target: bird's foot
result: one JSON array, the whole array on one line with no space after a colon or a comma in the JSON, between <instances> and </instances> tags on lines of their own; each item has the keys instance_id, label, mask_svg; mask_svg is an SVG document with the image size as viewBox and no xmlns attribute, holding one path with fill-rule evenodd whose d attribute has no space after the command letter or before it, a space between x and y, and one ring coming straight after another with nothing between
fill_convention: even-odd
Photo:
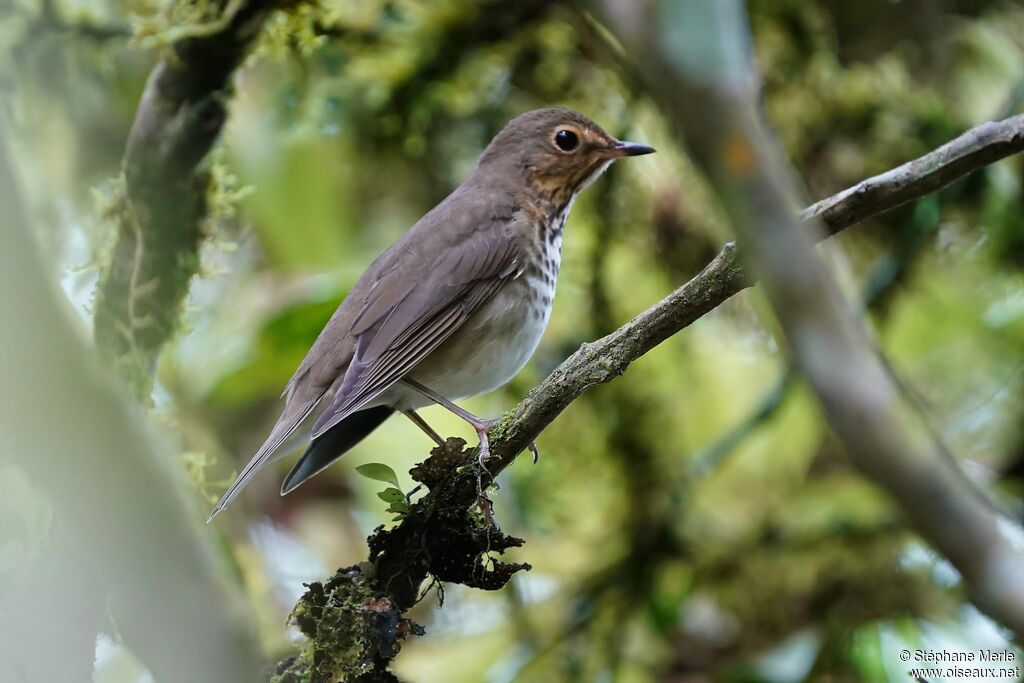
<instances>
[{"instance_id":1,"label":"bird's foot","mask_svg":"<svg viewBox=\"0 0 1024 683\"><path fill-rule=\"evenodd\" d=\"M487 473L488 477L496 488L500 488L487 469L486 464L491 458L489 442L489 433L500 421L500 419L483 419L474 417L472 420L467 420L474 428L478 436L480 444L478 459L481 473ZM537 464L539 457L539 450L535 441L531 441L527 447L532 455L533 464Z\"/></svg>"},{"instance_id":2,"label":"bird's foot","mask_svg":"<svg viewBox=\"0 0 1024 683\"><path fill-rule=\"evenodd\" d=\"M483 492L485 488L482 481L485 473L489 481L489 485L493 485L496 489L500 488L486 464L491 458L489 442L489 432L499 421L495 419L485 419L475 418L469 421L477 433L479 444L477 481L478 497L487 501L487 509L480 507L485 516L490 522L489 513L490 501L486 499Z\"/></svg>"},{"instance_id":3,"label":"bird's foot","mask_svg":"<svg viewBox=\"0 0 1024 683\"><path fill-rule=\"evenodd\" d=\"M493 512L493 503L486 495L483 480L485 473L488 480L488 486L493 485L496 490L499 486L485 464L491 459L489 440L489 432L499 423L498 419L482 419L474 417L468 421L473 427L479 439L479 445L477 481L478 506L484 518L488 525L494 525Z\"/></svg>"},{"instance_id":4,"label":"bird's foot","mask_svg":"<svg viewBox=\"0 0 1024 683\"><path fill-rule=\"evenodd\" d=\"M484 474L489 484L498 489L498 484L486 466L491 457L489 438L490 431L501 421L497 419L486 419L475 416L438 393L409 377L404 377L402 382L458 416L473 427L479 439L477 485L478 501L481 511L488 522L493 523L490 500L485 497ZM414 412L408 409L406 415L440 445L445 442ZM535 442L531 441L528 447L533 456L533 461L536 465L539 458L539 452Z\"/></svg>"},{"instance_id":5,"label":"bird's foot","mask_svg":"<svg viewBox=\"0 0 1024 683\"><path fill-rule=\"evenodd\" d=\"M486 464L491 458L489 442L489 432L496 426L500 420L496 419L484 419L476 418L470 422L477 434L480 443L478 461L480 466L483 471L487 471Z\"/></svg>"}]
</instances>

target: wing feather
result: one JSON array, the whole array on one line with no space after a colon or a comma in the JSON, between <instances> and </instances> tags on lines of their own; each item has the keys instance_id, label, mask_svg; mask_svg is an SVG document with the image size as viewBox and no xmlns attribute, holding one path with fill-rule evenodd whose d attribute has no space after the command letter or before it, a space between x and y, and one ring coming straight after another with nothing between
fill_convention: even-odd
<instances>
[{"instance_id":1,"label":"wing feather","mask_svg":"<svg viewBox=\"0 0 1024 683\"><path fill-rule=\"evenodd\" d=\"M399 380L450 336L518 270L513 245L502 235L478 234L442 256L429 272L435 277L418 282L415 288L390 308L380 313L381 319L377 324L367 325L367 316L362 317L362 333L356 337L356 350L342 383L330 407L322 413L313 428L313 438L317 438L353 412L360 409ZM373 304L367 301L366 311Z\"/></svg>"},{"instance_id":2,"label":"wing feather","mask_svg":"<svg viewBox=\"0 0 1024 683\"><path fill-rule=\"evenodd\" d=\"M279 418L269 436L254 456L242 470L231 485L219 500L210 515L208 521L229 505L234 498L242 491L252 477L267 463L282 457L283 453L276 453L282 444L293 434L298 427L312 412L323 396L325 392L321 392L313 400L284 412Z\"/></svg>"},{"instance_id":3,"label":"wing feather","mask_svg":"<svg viewBox=\"0 0 1024 683\"><path fill-rule=\"evenodd\" d=\"M313 425L314 439L393 385L461 326L470 315L520 270L515 251L506 233L496 223L507 224L519 210L514 196L500 189L485 192L466 183L428 213L399 240L374 261L336 311L284 389L286 405L270 435L215 507L213 515L225 507L264 464L279 457L278 450L333 392L333 401ZM423 255L437 255L428 263Z\"/></svg>"}]
</instances>

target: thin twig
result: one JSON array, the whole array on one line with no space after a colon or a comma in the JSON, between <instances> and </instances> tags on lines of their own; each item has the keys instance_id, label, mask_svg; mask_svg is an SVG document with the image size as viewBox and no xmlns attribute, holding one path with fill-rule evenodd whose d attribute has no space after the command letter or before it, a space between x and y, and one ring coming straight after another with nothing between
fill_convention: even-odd
<instances>
[{"instance_id":1,"label":"thin twig","mask_svg":"<svg viewBox=\"0 0 1024 683\"><path fill-rule=\"evenodd\" d=\"M952 141L921 157L880 175L875 176L809 207L799 214L802 220L818 219L827 226L831 234L867 218L943 188L964 175L1020 151L1024 146L1024 115L1017 115L998 122L987 122L973 128Z\"/></svg>"}]
</instances>

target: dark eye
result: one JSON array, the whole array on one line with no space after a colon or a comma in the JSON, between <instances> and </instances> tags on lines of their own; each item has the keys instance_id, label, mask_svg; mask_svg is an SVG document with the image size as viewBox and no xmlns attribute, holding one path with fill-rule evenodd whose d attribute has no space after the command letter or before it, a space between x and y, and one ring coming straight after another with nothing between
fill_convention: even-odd
<instances>
[{"instance_id":1,"label":"dark eye","mask_svg":"<svg viewBox=\"0 0 1024 683\"><path fill-rule=\"evenodd\" d=\"M579 138L573 131L565 129L557 131L554 137L555 144L562 150L567 152L571 151L577 147L579 143Z\"/></svg>"}]
</instances>

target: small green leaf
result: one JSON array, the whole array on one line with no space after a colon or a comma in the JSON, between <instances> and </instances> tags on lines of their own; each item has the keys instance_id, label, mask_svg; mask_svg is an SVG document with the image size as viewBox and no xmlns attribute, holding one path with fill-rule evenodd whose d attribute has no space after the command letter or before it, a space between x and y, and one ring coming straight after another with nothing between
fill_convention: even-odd
<instances>
[{"instance_id":1,"label":"small green leaf","mask_svg":"<svg viewBox=\"0 0 1024 683\"><path fill-rule=\"evenodd\" d=\"M396 521L400 520L407 516L411 511L409 505L404 500L392 502L387 509L387 512L397 514Z\"/></svg>"},{"instance_id":2,"label":"small green leaf","mask_svg":"<svg viewBox=\"0 0 1024 683\"><path fill-rule=\"evenodd\" d=\"M394 504L400 501L404 503L405 498L403 492L396 488L387 488L377 494L379 498L386 502Z\"/></svg>"},{"instance_id":3,"label":"small green leaf","mask_svg":"<svg viewBox=\"0 0 1024 683\"><path fill-rule=\"evenodd\" d=\"M384 464L378 463L368 463L356 467L356 471L363 476L373 480L392 484L399 489L401 488L396 474L392 468Z\"/></svg>"}]
</instances>

